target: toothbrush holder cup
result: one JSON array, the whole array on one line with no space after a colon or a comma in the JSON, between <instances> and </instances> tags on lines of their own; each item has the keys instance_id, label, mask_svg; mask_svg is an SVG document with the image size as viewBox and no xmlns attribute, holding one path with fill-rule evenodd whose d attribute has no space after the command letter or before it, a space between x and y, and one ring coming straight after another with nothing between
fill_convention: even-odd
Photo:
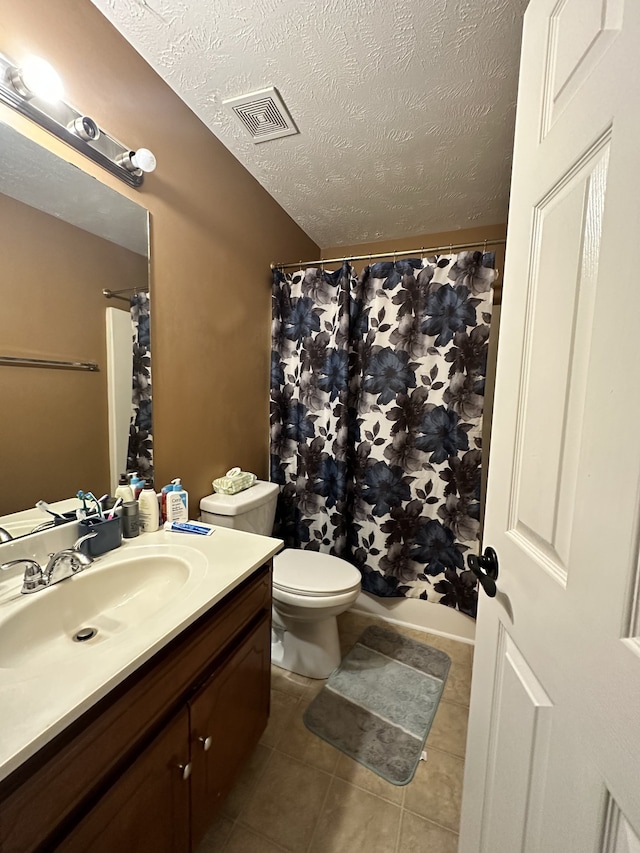
<instances>
[{"instance_id":1,"label":"toothbrush holder cup","mask_svg":"<svg viewBox=\"0 0 640 853\"><path fill-rule=\"evenodd\" d=\"M116 515L113 519L109 520L97 517L90 517L80 521L79 528L81 535L91 532L96 532L96 536L84 542L81 546L81 551L93 558L119 547L122 541L122 524L120 516Z\"/></svg>"}]
</instances>

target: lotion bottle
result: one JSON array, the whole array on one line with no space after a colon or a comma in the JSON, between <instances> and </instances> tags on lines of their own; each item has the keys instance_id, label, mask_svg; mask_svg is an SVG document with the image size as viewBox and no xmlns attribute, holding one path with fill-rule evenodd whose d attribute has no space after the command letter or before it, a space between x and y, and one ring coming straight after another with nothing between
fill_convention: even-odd
<instances>
[{"instance_id":1,"label":"lotion bottle","mask_svg":"<svg viewBox=\"0 0 640 853\"><path fill-rule=\"evenodd\" d=\"M114 494L115 498L122 498L123 503L126 502L130 502L134 500L134 493L125 474L122 474L119 479L119 483Z\"/></svg>"},{"instance_id":2,"label":"lotion bottle","mask_svg":"<svg viewBox=\"0 0 640 853\"><path fill-rule=\"evenodd\" d=\"M140 531L144 533L157 531L159 527L159 512L158 499L155 490L153 480L147 480L143 489L140 493L138 500L139 506L139 523Z\"/></svg>"},{"instance_id":3,"label":"lotion bottle","mask_svg":"<svg viewBox=\"0 0 640 853\"><path fill-rule=\"evenodd\" d=\"M186 522L188 519L188 494L182 487L180 477L172 481L173 485L172 491L167 492L166 499L166 521L171 522Z\"/></svg>"}]
</instances>

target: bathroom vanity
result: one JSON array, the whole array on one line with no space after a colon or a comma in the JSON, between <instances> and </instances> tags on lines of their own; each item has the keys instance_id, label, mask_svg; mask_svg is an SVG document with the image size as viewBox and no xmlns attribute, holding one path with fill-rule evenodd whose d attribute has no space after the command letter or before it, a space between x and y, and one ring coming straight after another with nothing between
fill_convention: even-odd
<instances>
[{"instance_id":1,"label":"bathroom vanity","mask_svg":"<svg viewBox=\"0 0 640 853\"><path fill-rule=\"evenodd\" d=\"M38 663L18 651L0 656L0 685L3 723L0 738L0 847L3 853L25 853L36 850L98 853L116 850L194 851L264 729L269 711L271 587L271 558L282 546L278 540L218 529L210 538L160 532L146 535L85 570L90 585L81 590L81 575L30 596L19 596L19 578L0 597L0 642L13 642L16 607L22 624L31 617L29 608L40 601L40 608L64 612L60 623L65 631L99 588L109 613L91 612L91 619L100 626L94 641L60 644L50 632L34 652L45 658ZM144 600L145 587L140 578L148 583L150 596L161 604L138 621L138 599ZM163 583L156 587L147 580L154 566ZM108 583L115 584L120 597L113 607ZM179 587L167 580L172 571L185 578ZM176 567L181 560L195 569L190 573ZM168 586L167 600L162 600L162 585Z\"/></svg>"}]
</instances>

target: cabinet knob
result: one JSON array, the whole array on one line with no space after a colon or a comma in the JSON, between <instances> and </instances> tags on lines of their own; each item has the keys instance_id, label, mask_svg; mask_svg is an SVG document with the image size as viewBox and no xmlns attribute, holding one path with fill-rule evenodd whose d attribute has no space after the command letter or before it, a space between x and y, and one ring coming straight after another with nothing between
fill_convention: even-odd
<instances>
[{"instance_id":1,"label":"cabinet knob","mask_svg":"<svg viewBox=\"0 0 640 853\"><path fill-rule=\"evenodd\" d=\"M198 740L202 745L205 752L209 750L212 744L212 736L207 736L205 737L198 737Z\"/></svg>"},{"instance_id":2,"label":"cabinet knob","mask_svg":"<svg viewBox=\"0 0 640 853\"><path fill-rule=\"evenodd\" d=\"M189 763L178 765L178 769L181 771L183 780L187 780L191 775L192 763L188 762Z\"/></svg>"}]
</instances>

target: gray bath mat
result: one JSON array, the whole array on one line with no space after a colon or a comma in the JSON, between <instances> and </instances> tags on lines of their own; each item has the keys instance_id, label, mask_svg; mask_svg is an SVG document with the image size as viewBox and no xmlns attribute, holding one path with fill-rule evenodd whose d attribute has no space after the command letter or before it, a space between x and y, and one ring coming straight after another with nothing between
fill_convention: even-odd
<instances>
[{"instance_id":1,"label":"gray bath mat","mask_svg":"<svg viewBox=\"0 0 640 853\"><path fill-rule=\"evenodd\" d=\"M308 729L394 785L407 785L413 777L442 694L450 665L450 658L443 652L378 626L369 626L304 713L304 722Z\"/></svg>"}]
</instances>

